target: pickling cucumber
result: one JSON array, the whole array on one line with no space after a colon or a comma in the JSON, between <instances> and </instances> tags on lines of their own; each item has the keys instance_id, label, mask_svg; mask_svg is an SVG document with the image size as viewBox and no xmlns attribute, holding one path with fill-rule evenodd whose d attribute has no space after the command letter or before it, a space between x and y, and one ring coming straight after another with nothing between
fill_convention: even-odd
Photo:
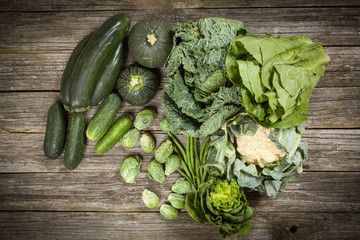
<instances>
[{"instance_id":1,"label":"pickling cucumber","mask_svg":"<svg viewBox=\"0 0 360 240\"><path fill-rule=\"evenodd\" d=\"M132 123L132 118L128 115L123 115L117 120L107 132L96 145L95 148L95 152L99 154L102 154L110 150L125 134L127 132L130 130Z\"/></svg>"},{"instance_id":2,"label":"pickling cucumber","mask_svg":"<svg viewBox=\"0 0 360 240\"><path fill-rule=\"evenodd\" d=\"M73 113L70 118L68 124L67 136L66 141L64 161L64 165L67 169L72 170L76 168L79 164L82 158L82 156L85 146L85 119L83 113Z\"/></svg>"},{"instance_id":3,"label":"pickling cucumber","mask_svg":"<svg viewBox=\"0 0 360 240\"><path fill-rule=\"evenodd\" d=\"M63 106L59 103L55 103L49 108L48 112L46 130L43 149L46 156L51 159L55 159L59 157L63 150L64 146L65 139L66 125L65 112Z\"/></svg>"},{"instance_id":4,"label":"pickling cucumber","mask_svg":"<svg viewBox=\"0 0 360 240\"><path fill-rule=\"evenodd\" d=\"M117 94L113 93L114 94L110 94L102 104L90 121L87 128L86 132L86 136L91 140L96 141L100 139L108 131L111 126L111 125L115 118L121 104L121 100L119 96Z\"/></svg>"}]
</instances>

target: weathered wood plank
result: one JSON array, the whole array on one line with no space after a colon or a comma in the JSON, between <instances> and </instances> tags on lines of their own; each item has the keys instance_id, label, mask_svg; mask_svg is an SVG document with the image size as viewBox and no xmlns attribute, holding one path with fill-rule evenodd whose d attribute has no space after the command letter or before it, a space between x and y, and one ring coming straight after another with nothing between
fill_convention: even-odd
<instances>
[{"instance_id":1,"label":"weathered wood plank","mask_svg":"<svg viewBox=\"0 0 360 240\"><path fill-rule=\"evenodd\" d=\"M162 183L156 183L148 179L146 170L148 162L143 162L141 173L133 184L126 184L122 179L119 172L95 173L81 173L77 172L57 173L0 174L0 210L5 211L15 210L28 211L115 211L123 212L128 211L158 211L159 208L149 210L144 205L141 198L142 191L147 188L157 193L160 199L160 205L166 201L168 195L171 191L171 186L179 176L179 174L172 174ZM304 172L298 179L288 184L284 193L279 193L275 200L254 192L248 194L248 199L251 205L258 211L315 212L360 212L360 190L358 186L360 179L360 172Z\"/></svg>"},{"instance_id":2,"label":"weathered wood plank","mask_svg":"<svg viewBox=\"0 0 360 240\"><path fill-rule=\"evenodd\" d=\"M302 139L308 142L309 146L309 160L303 165L304 171L360 171L360 130L317 130L308 129L303 135ZM43 153L43 144L44 134L1 133L0 136L0 148L3 152L0 152L0 173L43 172L67 172L63 165L63 155L57 160L48 160ZM138 142L135 148L129 149L123 148L120 143L107 153L103 155L97 155L94 150L95 142L88 140L82 161L78 168L73 171L80 172L117 172L121 161L128 156L136 154L140 155L145 163L153 159L153 154L146 154L142 151ZM150 132L155 138L158 146L166 139L166 135L157 131ZM182 135L177 137L184 145L185 139Z\"/></svg>"},{"instance_id":3,"label":"weathered wood plank","mask_svg":"<svg viewBox=\"0 0 360 240\"><path fill-rule=\"evenodd\" d=\"M309 113L308 111L309 120L307 124L307 128L360 128L360 88L356 87L350 88L318 88L314 90L309 105ZM59 99L59 94L55 92L0 92L0 132L21 132L44 133L45 129L47 112L48 108ZM145 107L152 107L158 110L159 114L150 128L150 130L158 130L159 123L164 115L160 107L162 92L161 89L149 104L143 107L134 107L127 103L123 103L119 111L118 116L127 113L135 116L135 114ZM90 120L97 108L96 106L85 113L86 119Z\"/></svg>"},{"instance_id":4,"label":"weathered wood plank","mask_svg":"<svg viewBox=\"0 0 360 240\"><path fill-rule=\"evenodd\" d=\"M25 238L38 239L48 239L50 235L52 239L122 239L126 240L141 239L196 240L203 239L212 240L219 239L217 228L211 224L197 224L184 210L177 219L170 221L165 221L159 213L144 213L80 212L0 212L0 232L2 237L6 239L21 239ZM252 222L252 231L249 235L240 237L242 239L257 240L266 240L285 239L292 240L315 239L319 240L340 239L357 239L360 220L359 214L353 213L292 213L264 212L256 211Z\"/></svg>"},{"instance_id":5,"label":"weathered wood plank","mask_svg":"<svg viewBox=\"0 0 360 240\"><path fill-rule=\"evenodd\" d=\"M338 46L347 45L359 46L359 32L357 27L360 23L357 17L360 13L360 8L255 8L250 10L245 8L238 8L234 9L178 9L156 10L144 10L96 11L74 12L4 12L0 13L0 27L1 31L0 40L0 50L6 50L17 51L21 50L28 51L57 51L66 49L70 51L81 38L97 28L108 18L115 14L121 13L128 14L132 20L132 26L141 19L154 16L163 17L171 24L181 21L196 20L206 17L220 17L231 18L248 22L248 31L257 34L261 34L270 33L276 35L304 35L309 37L314 41L319 41L325 46L334 45ZM66 43L74 43L70 46Z\"/></svg>"},{"instance_id":6,"label":"weathered wood plank","mask_svg":"<svg viewBox=\"0 0 360 240\"><path fill-rule=\"evenodd\" d=\"M198 0L177 0L173 1L157 0L146 1L140 0L130 0L116 1L110 0L102 1L98 0L82 1L61 0L56 2L48 0L43 1L41 0L32 1L26 0L3 0L0 7L0 11L57 11L80 10L104 10L111 11L115 9L127 10L140 9L155 9L202 8L208 9L211 8L238 8L267 7L323 7L360 6L357 0L348 0L338 1L334 0L326 1L318 1L304 0L293 2L278 0L274 1L258 0L252 1L250 2L246 1L228 0L224 1L208 0L204 1Z\"/></svg>"},{"instance_id":7,"label":"weathered wood plank","mask_svg":"<svg viewBox=\"0 0 360 240\"><path fill-rule=\"evenodd\" d=\"M0 91L30 91L35 90L48 91L59 90L62 74L72 50L57 52L38 52L26 53L22 52L10 54L0 52ZM360 87L360 47L328 47L324 49L329 55L331 60L326 66L325 74L321 79L317 87L319 88L326 87ZM169 80L166 76L166 71L162 70L157 72L162 79L160 89L162 89L163 85L169 83ZM128 57L125 63L128 66L136 63L128 53Z\"/></svg>"}]
</instances>

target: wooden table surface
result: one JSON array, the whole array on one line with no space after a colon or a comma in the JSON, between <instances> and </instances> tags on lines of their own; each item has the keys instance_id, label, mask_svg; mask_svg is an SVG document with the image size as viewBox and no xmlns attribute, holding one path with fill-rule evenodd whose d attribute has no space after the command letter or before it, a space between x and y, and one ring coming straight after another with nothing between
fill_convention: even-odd
<instances>
[{"instance_id":1,"label":"wooden table surface","mask_svg":"<svg viewBox=\"0 0 360 240\"><path fill-rule=\"evenodd\" d=\"M273 199L254 193L247 194L250 204L255 209L255 216L252 221L252 233L242 239L360 239L360 14L360 2L356 0L341 1L333 0L301 0L297 1L265 0L244 1L188 0L126 0L122 1L108 0L75 1L67 0L0 0L0 239L211 239L218 239L218 229L210 224L199 224L189 217L184 207L176 220L166 221L159 213L159 209L146 209L141 199L141 192L146 188L155 191L161 199L160 205L165 202L173 182L180 176L174 173L161 184L148 180L146 167L153 154L143 154L138 145L135 149L124 149L118 144L110 151L101 157L94 152L94 142L88 141L82 162L76 170L68 171L63 166L63 155L57 160L47 160L42 149L48 108L59 99L59 88L61 75L70 54L81 38L101 25L104 20L117 13L128 14L132 20L132 26L141 19L152 16L164 16L172 25L179 21L195 20L206 17L224 17L248 21L248 31L255 34L294 35L304 35L322 43L331 60L327 65L325 74L314 91L309 104L309 117L303 137L309 144L309 158L300 177L287 185L286 190ZM139 152L144 160L139 177L134 184L125 184L119 174L120 163L125 157ZM156 137L157 145L167 138L159 129L159 122L164 115L160 105L162 89L148 106L156 107L159 113L149 131ZM134 115L143 108L123 103L118 115L129 113ZM169 81L163 70L160 90ZM86 113L87 121L95 113L95 107ZM128 56L126 65L135 62Z\"/></svg>"}]
</instances>

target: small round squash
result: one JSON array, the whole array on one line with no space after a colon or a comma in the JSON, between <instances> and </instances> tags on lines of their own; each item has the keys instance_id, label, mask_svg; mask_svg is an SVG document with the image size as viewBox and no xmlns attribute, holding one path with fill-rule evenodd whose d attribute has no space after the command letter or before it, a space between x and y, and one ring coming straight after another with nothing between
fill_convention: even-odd
<instances>
[{"instance_id":1,"label":"small round squash","mask_svg":"<svg viewBox=\"0 0 360 240\"><path fill-rule=\"evenodd\" d=\"M139 21L132 29L129 35L128 44L130 53L135 60L139 64L148 68L154 68L161 67L165 62L172 48L173 43L171 27L165 20L156 18L152 18Z\"/></svg>"},{"instance_id":2,"label":"small round squash","mask_svg":"<svg viewBox=\"0 0 360 240\"><path fill-rule=\"evenodd\" d=\"M135 106L141 106L146 104L152 100L156 93L159 87L159 81L156 75L151 71L147 69L140 67L133 66L127 68L123 70L119 76L117 83L117 88L119 93L123 100Z\"/></svg>"}]
</instances>

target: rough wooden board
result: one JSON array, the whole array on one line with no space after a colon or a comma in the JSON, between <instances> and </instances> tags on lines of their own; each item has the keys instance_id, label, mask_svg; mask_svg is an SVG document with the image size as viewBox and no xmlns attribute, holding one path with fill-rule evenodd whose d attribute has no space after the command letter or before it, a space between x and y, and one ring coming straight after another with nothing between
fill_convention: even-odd
<instances>
[{"instance_id":1,"label":"rough wooden board","mask_svg":"<svg viewBox=\"0 0 360 240\"><path fill-rule=\"evenodd\" d=\"M119 172L97 173L84 173L74 172L58 173L0 174L0 210L5 211L15 210L22 211L107 211L158 211L159 207L150 210L146 208L141 199L141 192L145 189L151 190L158 194L160 201L160 205L165 202L168 195L171 191L171 186L179 176L179 174L172 174L162 183L156 183L148 179L146 170L148 162L143 162L142 171L133 184L126 184L122 179ZM250 204L258 211L314 212L360 212L360 189L358 185L360 178L360 172L303 172L300 177L286 186L286 192L279 193L275 200L252 191L247 196Z\"/></svg>"},{"instance_id":2,"label":"rough wooden board","mask_svg":"<svg viewBox=\"0 0 360 240\"><path fill-rule=\"evenodd\" d=\"M319 88L314 90L309 105L310 112L308 112L309 120L307 124L307 128L360 128L360 88L356 87L351 87L347 88ZM0 92L0 132L20 132L45 133L47 111L49 107L59 99L59 94L56 92L26 92L22 93L16 92ZM159 114L150 128L150 130L158 130L159 123L164 115L160 107L162 91L158 91L154 99L144 107L152 107L158 110ZM143 107L135 107L124 102L120 108L118 116L127 113L135 116ZM85 113L86 119L90 119L96 111L96 106Z\"/></svg>"},{"instance_id":3,"label":"rough wooden board","mask_svg":"<svg viewBox=\"0 0 360 240\"><path fill-rule=\"evenodd\" d=\"M320 7L324 6L326 7L333 6L331 7L352 6L360 6L359 2L355 0L335 1L337 0L323 1L318 1L304 0L292 2L281 0L272 1L262 0L249 1L229 0L222 1L212 0L208 0L204 1L200 0L177 0L173 1L159 0L153 0L149 1L143 0L133 0L117 1L109 0L103 1L99 0L81 1L59 0L55 2L48 0L38 0L34 1L24 0L3 0L0 7L0 11L56 11L79 10L108 10L121 9L125 10L140 9L162 9L185 8L231 8L274 7L313 7L315 6Z\"/></svg>"},{"instance_id":4,"label":"rough wooden board","mask_svg":"<svg viewBox=\"0 0 360 240\"><path fill-rule=\"evenodd\" d=\"M39 52L35 51L29 53L22 51L10 53L1 53L0 49L0 91L50 91L59 90L62 74L72 50L57 52ZM321 79L317 87L319 88L326 87L360 87L360 47L326 47L325 52L330 55L331 60L326 66L325 74ZM160 90L163 85L169 83L166 72L158 70L157 73L161 80ZM125 64L127 66L134 64L134 61L129 54Z\"/></svg>"},{"instance_id":5,"label":"rough wooden board","mask_svg":"<svg viewBox=\"0 0 360 240\"><path fill-rule=\"evenodd\" d=\"M337 130L329 129L331 130L307 129L301 138L309 143L309 160L303 165L304 171L360 171L360 130L350 130L344 129ZM67 172L63 165L63 154L56 160L48 160L43 153L43 144L44 134L2 133L0 136L0 149L3 149L0 153L0 173L18 173L25 172L29 173L42 172ZM135 148L129 149L123 148L120 143L107 153L103 155L96 154L94 150L95 142L87 140L84 156L81 163L75 172L116 172L119 170L120 162L128 156L138 154L142 157L143 161L147 162L153 159L154 154L146 154L142 151L138 142ZM152 135L156 138L158 147L166 138L166 135L157 131L151 131ZM179 140L184 144L184 136L178 136Z\"/></svg>"},{"instance_id":6,"label":"rough wooden board","mask_svg":"<svg viewBox=\"0 0 360 240\"><path fill-rule=\"evenodd\" d=\"M360 13L360 8L255 8L251 9L241 8L235 9L196 9L144 10L138 11L134 10L106 11L54 12L0 12L0 27L1 31L0 40L0 49L8 51L17 51L21 50L28 51L47 51L72 50L77 42L83 37L100 26L106 19L115 14L121 13L128 14L132 20L132 26L141 19L154 16L163 17L172 25L180 21L196 20L206 17L224 17L248 22L248 31L252 33L259 34L270 33L276 35L304 35L309 37L314 41L319 41L325 46L344 46L359 46L359 29L356 29L360 22L357 17ZM73 45L66 44L73 43Z\"/></svg>"},{"instance_id":7,"label":"rough wooden board","mask_svg":"<svg viewBox=\"0 0 360 240\"><path fill-rule=\"evenodd\" d=\"M170 221L165 221L159 213L124 213L102 212L0 212L0 235L6 239L20 239L24 238L39 239L48 239L50 235L52 239L88 239L161 240L165 237L169 240L203 240L220 240L216 226L209 224L197 224L184 210L177 219ZM262 240L272 240L279 239L294 240L315 239L319 240L357 239L360 220L359 214L353 213L292 213L264 212L256 211L252 222L252 232L247 236L242 236L241 239Z\"/></svg>"}]
</instances>

